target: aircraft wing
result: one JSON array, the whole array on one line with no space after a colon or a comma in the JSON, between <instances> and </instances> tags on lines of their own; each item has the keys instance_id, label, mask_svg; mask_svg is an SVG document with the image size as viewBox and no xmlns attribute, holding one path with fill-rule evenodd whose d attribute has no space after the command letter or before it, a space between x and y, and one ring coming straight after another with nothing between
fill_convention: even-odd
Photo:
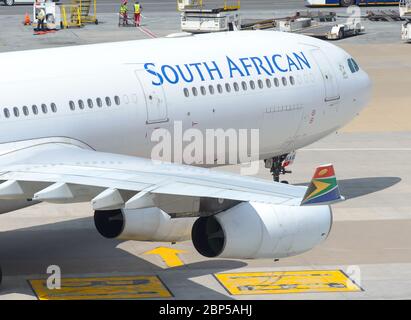
<instances>
[{"instance_id":1,"label":"aircraft wing","mask_svg":"<svg viewBox=\"0 0 411 320\"><path fill-rule=\"evenodd\" d=\"M142 208L156 206L166 209L167 203L174 202L177 211L186 212L199 209L202 199L215 200L216 204L223 204L223 200L236 201L249 201L288 205L300 205L307 191L306 187L288 185L260 179L215 171L207 169L175 164L163 163L135 157L99 152L63 142L33 144L26 144L16 147L2 149L0 157L0 199L28 199L56 203L69 203L90 201L95 210L106 210L122 208Z\"/></svg>"}]
</instances>

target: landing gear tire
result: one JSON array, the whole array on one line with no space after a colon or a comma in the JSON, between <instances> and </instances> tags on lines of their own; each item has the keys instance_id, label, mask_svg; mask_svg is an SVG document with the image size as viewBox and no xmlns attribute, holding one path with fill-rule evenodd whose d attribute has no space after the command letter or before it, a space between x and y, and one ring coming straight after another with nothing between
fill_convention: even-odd
<instances>
[{"instance_id":1,"label":"landing gear tire","mask_svg":"<svg viewBox=\"0 0 411 320\"><path fill-rule=\"evenodd\" d=\"M344 7L348 7L355 4L355 0L341 0L340 3L340 5Z\"/></svg>"},{"instance_id":2,"label":"landing gear tire","mask_svg":"<svg viewBox=\"0 0 411 320\"><path fill-rule=\"evenodd\" d=\"M273 181L278 182L280 182L280 175L288 173L291 173L291 171L287 171L283 165L284 161L287 157L287 154L283 154L285 155L278 156L268 159L265 160L265 166L270 169L270 173L271 173L273 177ZM281 181L284 183L289 183L286 181Z\"/></svg>"},{"instance_id":3,"label":"landing gear tire","mask_svg":"<svg viewBox=\"0 0 411 320\"><path fill-rule=\"evenodd\" d=\"M4 4L7 6L13 6L14 4L14 0L4 0Z\"/></svg>"}]
</instances>

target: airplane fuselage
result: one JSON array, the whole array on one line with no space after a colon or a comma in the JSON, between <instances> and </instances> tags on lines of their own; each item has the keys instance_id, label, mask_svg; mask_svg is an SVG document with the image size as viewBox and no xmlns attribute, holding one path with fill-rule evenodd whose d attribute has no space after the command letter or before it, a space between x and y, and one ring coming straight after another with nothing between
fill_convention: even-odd
<instances>
[{"instance_id":1,"label":"airplane fuselage","mask_svg":"<svg viewBox=\"0 0 411 320\"><path fill-rule=\"evenodd\" d=\"M180 123L183 131L192 128L204 132L208 129L259 129L260 144L258 157L262 159L287 153L310 144L335 131L351 120L366 104L369 94L369 78L362 69L352 72L349 65L350 56L340 48L319 40L298 35L274 32L233 32L227 33L70 47L0 54L0 69L3 76L0 80L0 144L26 140L62 137L77 140L96 150L149 158L156 142L151 141L153 130L161 128L174 132L176 120Z\"/></svg>"}]
</instances>

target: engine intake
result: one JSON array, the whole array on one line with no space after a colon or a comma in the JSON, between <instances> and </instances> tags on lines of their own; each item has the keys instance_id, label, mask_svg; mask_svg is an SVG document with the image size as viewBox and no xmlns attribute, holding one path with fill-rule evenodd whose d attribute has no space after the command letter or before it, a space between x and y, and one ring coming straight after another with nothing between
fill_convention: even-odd
<instances>
[{"instance_id":1,"label":"engine intake","mask_svg":"<svg viewBox=\"0 0 411 320\"><path fill-rule=\"evenodd\" d=\"M145 209L125 210L122 209L102 211L102 210L95 211L94 218L95 225L99 233L106 238L128 240L170 242L184 241L191 239L191 231L195 218L177 218L173 219L165 212L158 208L149 208Z\"/></svg>"},{"instance_id":2,"label":"engine intake","mask_svg":"<svg viewBox=\"0 0 411 320\"><path fill-rule=\"evenodd\" d=\"M230 209L210 217L201 217L194 223L192 231L192 240L197 251L202 255L208 257L218 257L242 259L265 258L281 258L302 253L311 249L327 238L332 226L332 214L330 206L313 206L309 207L273 205L258 203L242 203Z\"/></svg>"}]
</instances>

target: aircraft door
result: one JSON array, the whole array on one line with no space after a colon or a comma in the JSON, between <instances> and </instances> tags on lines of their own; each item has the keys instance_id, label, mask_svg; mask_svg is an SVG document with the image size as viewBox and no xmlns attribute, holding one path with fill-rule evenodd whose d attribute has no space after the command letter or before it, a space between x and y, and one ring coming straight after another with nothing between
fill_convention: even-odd
<instances>
[{"instance_id":1,"label":"aircraft door","mask_svg":"<svg viewBox=\"0 0 411 320\"><path fill-rule=\"evenodd\" d=\"M137 70L135 73L143 91L145 100L146 101L147 117L146 123L149 124L165 122L169 121L168 116L167 103L164 91L162 86L154 86L151 79L146 76L146 72L143 70Z\"/></svg>"},{"instance_id":2,"label":"aircraft door","mask_svg":"<svg viewBox=\"0 0 411 320\"><path fill-rule=\"evenodd\" d=\"M325 88L325 100L326 102L338 100L340 99L340 95L339 90L337 79L335 75L331 64L329 60L325 54L319 49L316 49L311 51L314 58L320 70L322 75Z\"/></svg>"}]
</instances>

